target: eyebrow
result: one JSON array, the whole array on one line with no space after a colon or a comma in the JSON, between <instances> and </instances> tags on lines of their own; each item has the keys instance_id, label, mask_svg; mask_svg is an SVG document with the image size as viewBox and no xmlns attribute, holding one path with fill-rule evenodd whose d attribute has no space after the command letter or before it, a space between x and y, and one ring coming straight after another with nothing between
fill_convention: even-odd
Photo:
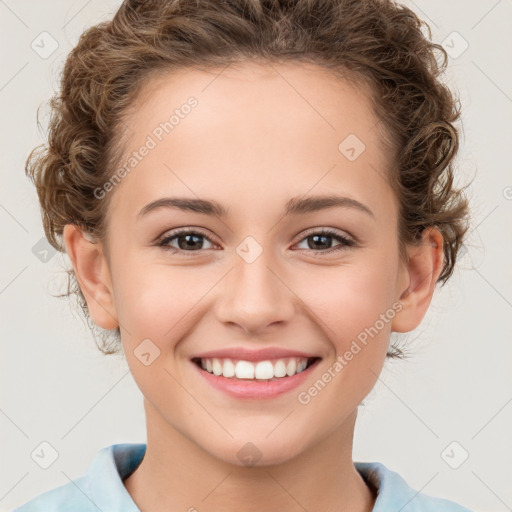
<instances>
[{"instance_id":1,"label":"eyebrow","mask_svg":"<svg viewBox=\"0 0 512 512\"><path fill-rule=\"evenodd\" d=\"M364 204L354 199L348 197L332 195L320 195L322 196L302 197L301 196L290 199L285 206L284 216L303 214L319 211L325 209L337 207L352 208L365 213L375 219L373 212ZM219 203L213 200L190 198L168 197L164 197L151 202L144 206L137 215L138 220L150 212L161 208L176 209L225 218L224 217L228 216L229 210Z\"/></svg>"}]
</instances>

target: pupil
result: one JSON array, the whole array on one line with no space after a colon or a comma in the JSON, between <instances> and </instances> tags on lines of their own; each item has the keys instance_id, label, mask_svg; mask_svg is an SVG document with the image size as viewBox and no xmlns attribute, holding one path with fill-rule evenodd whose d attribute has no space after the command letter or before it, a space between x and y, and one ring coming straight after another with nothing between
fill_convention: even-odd
<instances>
[{"instance_id":1,"label":"pupil","mask_svg":"<svg viewBox=\"0 0 512 512\"><path fill-rule=\"evenodd\" d=\"M188 235L184 235L178 238L181 240L185 239L187 241L183 244L179 243L180 249L183 249L194 248L194 244L198 244L198 248L201 248L201 237L194 235L190 234ZM195 240L191 242L190 239L195 239Z\"/></svg>"},{"instance_id":2,"label":"pupil","mask_svg":"<svg viewBox=\"0 0 512 512\"><path fill-rule=\"evenodd\" d=\"M313 238L315 242L314 241L313 247L310 246L310 248L317 248L323 242L318 243L317 244L318 240L324 240L324 241L329 238L330 238L330 235L314 235L310 238ZM329 245L331 245L327 242L324 243L326 243L328 247L325 248L330 248Z\"/></svg>"}]
</instances>

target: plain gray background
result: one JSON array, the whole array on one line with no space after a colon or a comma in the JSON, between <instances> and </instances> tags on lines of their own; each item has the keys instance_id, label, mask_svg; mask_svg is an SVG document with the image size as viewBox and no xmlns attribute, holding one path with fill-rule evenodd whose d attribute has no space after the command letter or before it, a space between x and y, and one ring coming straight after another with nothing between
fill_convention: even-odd
<instances>
[{"instance_id":1,"label":"plain gray background","mask_svg":"<svg viewBox=\"0 0 512 512\"><path fill-rule=\"evenodd\" d=\"M414 357L411 361L387 363L379 382L361 408L356 429L354 460L379 461L403 475L411 486L428 494L449 498L477 511L512 511L512 435L512 388L511 384L512 326L512 175L511 171L512 77L511 55L512 41L512 2L508 0L462 1L418 0L404 2L430 24L435 42L445 42L452 54L447 80L458 91L463 105L463 130L458 161L461 184L475 177L470 189L473 217L470 237L451 282L437 291L430 311L420 327L408 337ZM1 173L0 216L2 244L0 269L1 401L0 512L12 509L44 491L66 483L84 473L99 449L113 443L146 441L142 397L122 357L105 357L96 349L92 336L66 300L51 297L62 286L67 257L58 253L43 262L38 256L43 233L36 191L24 174L24 162L30 150L44 140L36 125L36 110L52 96L65 57L84 29L110 16L120 3L95 0L22 1L0 0L1 73L0 78L1 131ZM59 456L47 470L40 467L30 455L43 442L51 443ZM59 45L50 56L40 54L30 46L44 37L46 52Z\"/></svg>"}]
</instances>

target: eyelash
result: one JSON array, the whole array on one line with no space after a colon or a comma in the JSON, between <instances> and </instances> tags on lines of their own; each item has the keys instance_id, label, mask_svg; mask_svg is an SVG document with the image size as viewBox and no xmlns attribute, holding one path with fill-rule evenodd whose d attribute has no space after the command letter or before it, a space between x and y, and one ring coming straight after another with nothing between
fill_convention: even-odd
<instances>
[{"instance_id":1,"label":"eyelash","mask_svg":"<svg viewBox=\"0 0 512 512\"><path fill-rule=\"evenodd\" d=\"M330 236L342 243L330 249L316 251L313 249L308 249L319 254L319 255L328 254L341 250L357 246L357 243L353 240L348 238L329 228L325 228L318 231L312 231L302 238L298 243L302 242L307 239L315 235L326 236ZM201 230L188 228L172 232L167 236L158 241L156 245L164 250L174 253L192 253L188 256L193 256L193 253L202 252L202 250L194 251L187 251L173 247L168 245L170 241L181 236L192 234L201 236L213 244L215 243L205 234Z\"/></svg>"}]
</instances>

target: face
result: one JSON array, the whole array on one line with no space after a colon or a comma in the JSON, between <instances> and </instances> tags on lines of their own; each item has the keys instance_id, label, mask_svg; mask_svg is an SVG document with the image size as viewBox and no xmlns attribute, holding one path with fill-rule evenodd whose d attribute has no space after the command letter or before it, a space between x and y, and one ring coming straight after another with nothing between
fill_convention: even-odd
<instances>
[{"instance_id":1,"label":"face","mask_svg":"<svg viewBox=\"0 0 512 512\"><path fill-rule=\"evenodd\" d=\"M363 91L312 66L282 64L274 68L248 64L212 72L188 70L151 79L129 118L124 165L134 150L145 154L108 194L108 285L112 293L111 315L120 323L123 348L132 373L145 398L148 423L180 434L211 456L241 466L240 448L258 451L261 465L286 461L340 431L354 417L357 407L374 385L385 359L391 331L401 306L398 301L409 283L407 271L399 257L397 230L397 200L386 179L386 162L378 122ZM275 372L293 372L292 358L305 357L311 366L292 376L246 380L209 374L195 358L218 355L243 360L270 361ZM264 376L268 363L235 366ZM231 366L221 357L221 371L229 375ZM172 128L164 124L177 109ZM326 203L314 198L338 198Z\"/></svg>"}]
</instances>

